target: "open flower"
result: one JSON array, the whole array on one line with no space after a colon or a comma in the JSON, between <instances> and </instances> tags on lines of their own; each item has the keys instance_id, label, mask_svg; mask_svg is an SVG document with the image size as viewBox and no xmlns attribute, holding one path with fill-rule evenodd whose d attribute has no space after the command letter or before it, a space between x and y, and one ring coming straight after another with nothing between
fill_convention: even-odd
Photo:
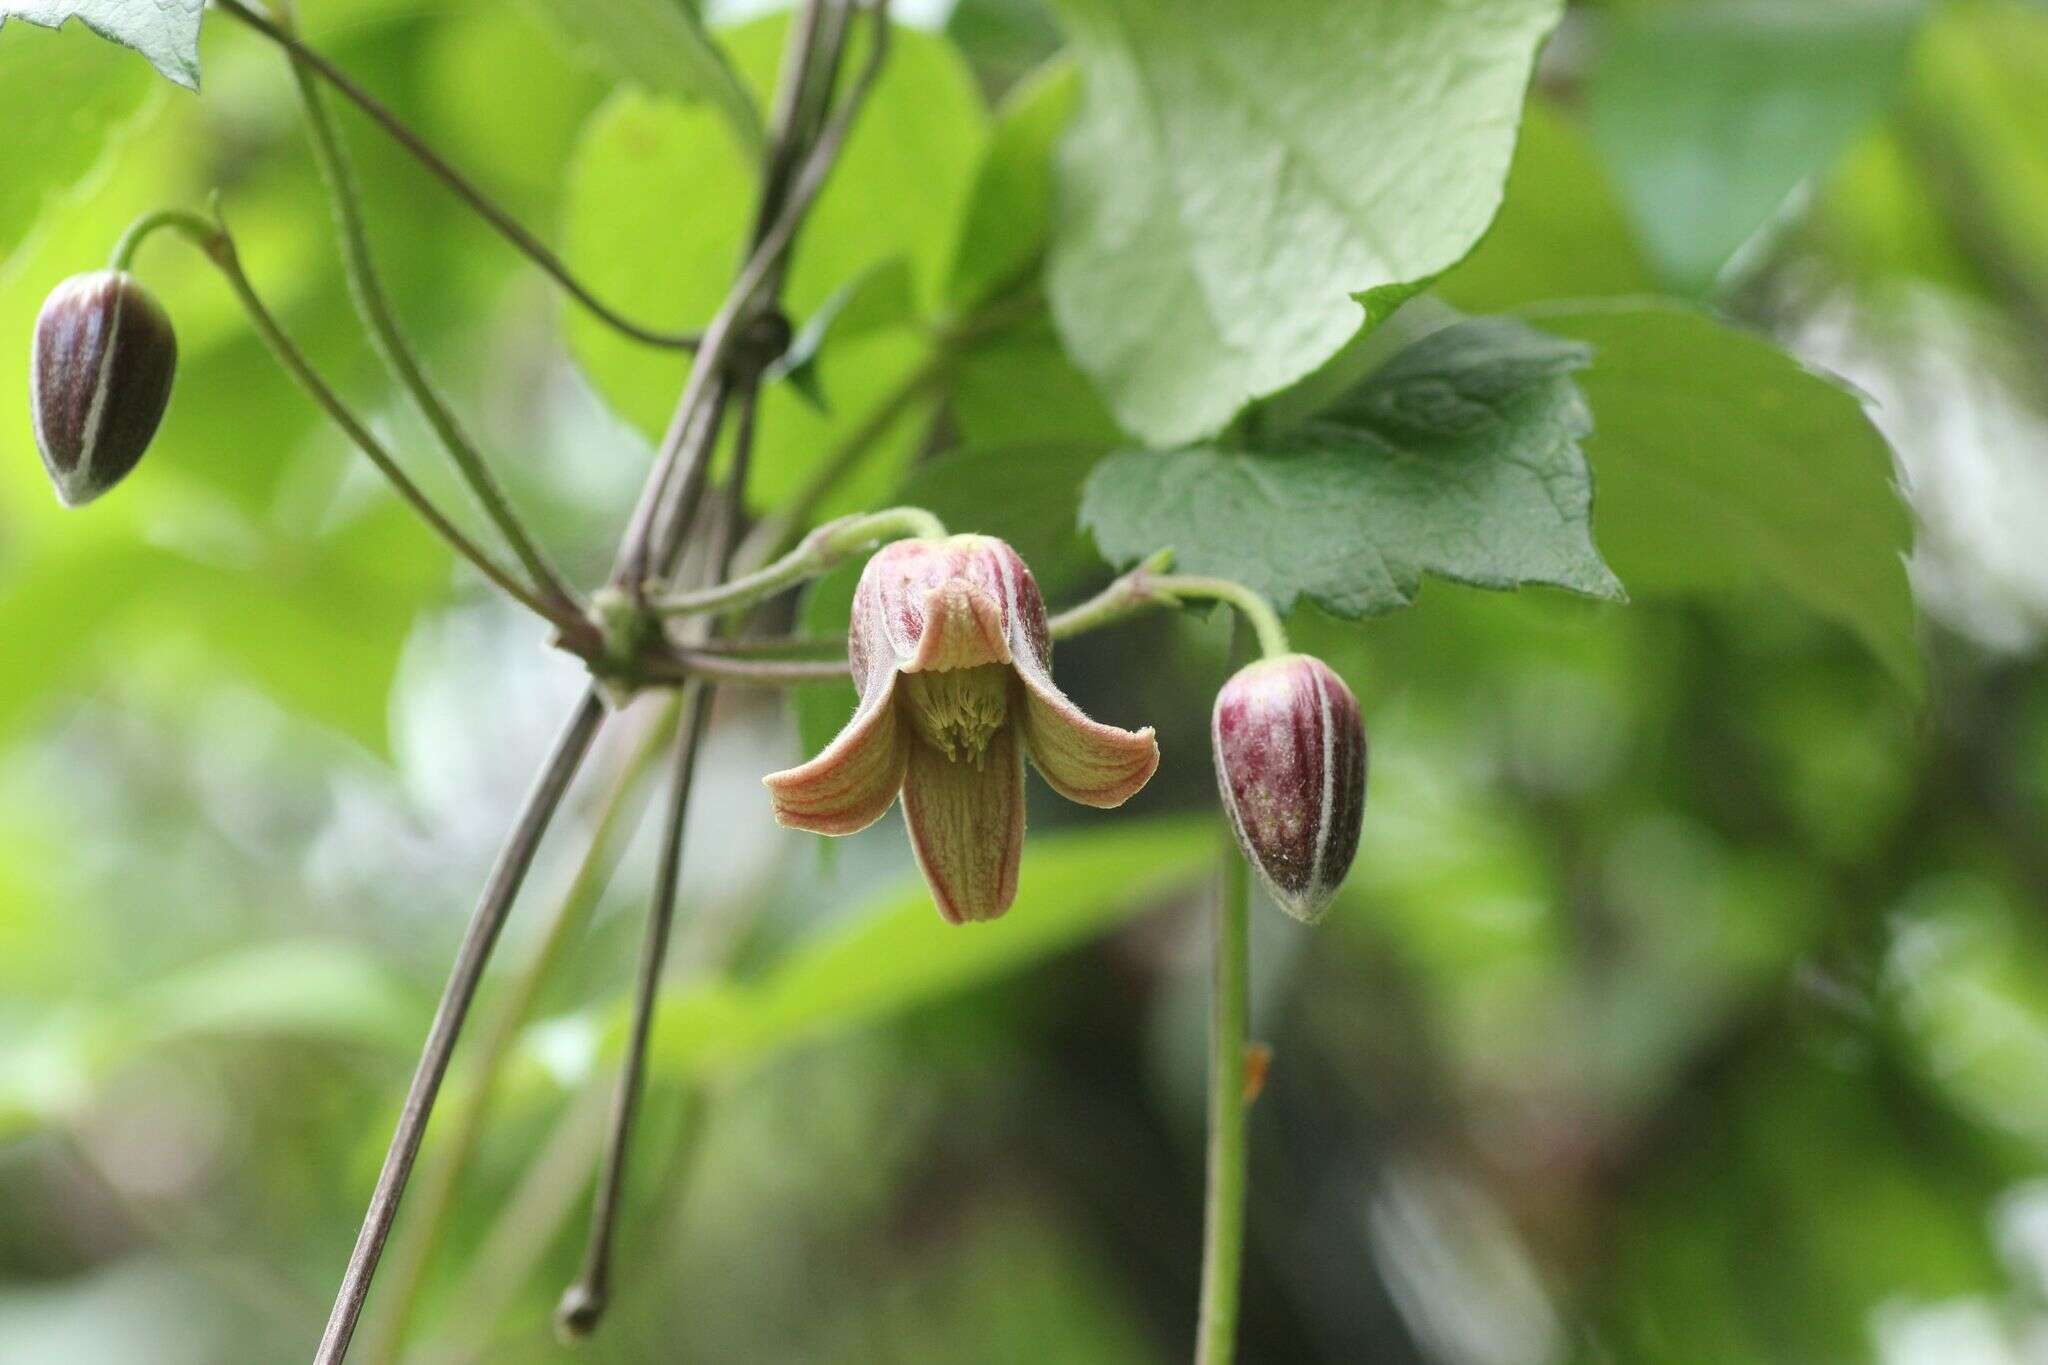
<instances>
[{"instance_id":1,"label":"open flower","mask_svg":"<svg viewBox=\"0 0 2048 1365\"><path fill-rule=\"evenodd\" d=\"M850 835L879 819L901 792L913 850L942 915L951 923L996 919L1014 901L1024 828L1023 763L1027 752L1052 789L1080 804L1117 807L1143 787L1158 766L1158 747L1149 727L1135 733L1092 721L1058 690L1050 678L1050 640L1044 603L1029 570L1008 543L981 535L898 541L875 554L862 573L852 607L848 653L861 704L842 732L811 762L766 777L778 823L826 835Z\"/></svg>"}]
</instances>

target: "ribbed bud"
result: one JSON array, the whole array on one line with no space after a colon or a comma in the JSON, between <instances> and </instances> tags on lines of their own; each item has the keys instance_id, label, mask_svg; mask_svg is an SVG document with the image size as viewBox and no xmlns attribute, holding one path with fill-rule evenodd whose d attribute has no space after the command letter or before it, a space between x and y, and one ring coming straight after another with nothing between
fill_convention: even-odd
<instances>
[{"instance_id":1,"label":"ribbed bud","mask_svg":"<svg viewBox=\"0 0 2048 1365\"><path fill-rule=\"evenodd\" d=\"M113 487L136 466L156 431L168 403L176 362L176 341L169 317L143 286L127 273L101 271L69 278L52 290L37 319L31 350L31 415L41 455L62 503L73 508L84 505Z\"/></svg>"},{"instance_id":2,"label":"ribbed bud","mask_svg":"<svg viewBox=\"0 0 2048 1365\"><path fill-rule=\"evenodd\" d=\"M1313 923L1326 911L1357 853L1364 808L1368 745L1355 695L1327 665L1308 655L1290 654L1255 662L1234 675L1219 692L1212 716L1212 739L1222 800L1242 851L1280 905L1297 918Z\"/></svg>"}]
</instances>

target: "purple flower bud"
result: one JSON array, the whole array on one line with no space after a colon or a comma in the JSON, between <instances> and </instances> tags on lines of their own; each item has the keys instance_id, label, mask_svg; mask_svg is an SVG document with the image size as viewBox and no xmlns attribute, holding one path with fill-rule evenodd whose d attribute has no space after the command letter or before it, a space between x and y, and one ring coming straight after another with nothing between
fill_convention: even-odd
<instances>
[{"instance_id":1,"label":"purple flower bud","mask_svg":"<svg viewBox=\"0 0 2048 1365\"><path fill-rule=\"evenodd\" d=\"M135 467L155 433L168 401L176 362L176 341L168 315L138 281L126 273L103 271L73 277L59 284L46 300L36 322L31 351L31 418L42 457L63 504L80 507L109 490Z\"/></svg>"},{"instance_id":2,"label":"purple flower bud","mask_svg":"<svg viewBox=\"0 0 2048 1365\"><path fill-rule=\"evenodd\" d=\"M1221 795L1241 849L1279 904L1295 917L1312 923L1321 917L1347 873L1358 847L1364 811L1367 745L1358 702L1343 681L1323 662L1307 655L1291 654L1258 661L1237 672L1218 693L1212 717L1212 738Z\"/></svg>"}]
</instances>

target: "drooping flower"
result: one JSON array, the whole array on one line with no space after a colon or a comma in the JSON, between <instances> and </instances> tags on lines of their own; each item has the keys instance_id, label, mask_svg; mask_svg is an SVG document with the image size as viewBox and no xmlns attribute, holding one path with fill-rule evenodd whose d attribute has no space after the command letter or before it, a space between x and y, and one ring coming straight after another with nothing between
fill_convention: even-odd
<instances>
[{"instance_id":1,"label":"drooping flower","mask_svg":"<svg viewBox=\"0 0 2048 1365\"><path fill-rule=\"evenodd\" d=\"M840 735L811 762L766 777L779 824L827 835L849 835L879 820L900 793L915 855L942 916L952 923L996 919L1015 899L1024 825L1023 769L1026 753L1055 792L1084 805L1115 808L1141 789L1158 767L1158 749L1151 728L1131 732L1088 719L1052 682L1046 610L1035 580L1009 544L984 535L897 541L872 556L855 590L848 653L861 704Z\"/></svg>"},{"instance_id":2,"label":"drooping flower","mask_svg":"<svg viewBox=\"0 0 2048 1365\"><path fill-rule=\"evenodd\" d=\"M1349 688L1325 663L1308 655L1286 654L1254 662L1236 673L1219 692L1212 715L1212 739L1220 791L1240 847L1278 903L1296 917L1312 923L1326 911L1356 854L1363 820L1368 747L1358 703Z\"/></svg>"},{"instance_id":3,"label":"drooping flower","mask_svg":"<svg viewBox=\"0 0 2048 1365\"><path fill-rule=\"evenodd\" d=\"M68 278L53 289L37 317L31 349L31 420L45 466L65 506L79 507L106 492L134 468L150 443L168 403L176 361L176 341L169 318L151 294L131 275L113 271L100 271Z\"/></svg>"}]
</instances>

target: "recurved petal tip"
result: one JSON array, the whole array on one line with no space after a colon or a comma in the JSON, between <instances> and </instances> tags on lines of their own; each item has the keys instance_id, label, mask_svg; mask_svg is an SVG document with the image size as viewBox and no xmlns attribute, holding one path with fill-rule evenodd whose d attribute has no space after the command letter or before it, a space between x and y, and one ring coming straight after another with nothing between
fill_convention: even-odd
<instances>
[{"instance_id":1,"label":"recurved petal tip","mask_svg":"<svg viewBox=\"0 0 2048 1365\"><path fill-rule=\"evenodd\" d=\"M808 763L764 777L778 824L828 836L849 835L867 827L884 815L904 783L911 742L893 700L892 689L884 684L868 699L836 739Z\"/></svg>"},{"instance_id":2,"label":"recurved petal tip","mask_svg":"<svg viewBox=\"0 0 2048 1365\"><path fill-rule=\"evenodd\" d=\"M1133 732L1090 719L1047 678L1033 669L1019 668L1026 703L1022 721L1032 760L1049 785L1066 799L1098 808L1116 808L1142 789L1159 767L1159 748L1151 726Z\"/></svg>"},{"instance_id":3,"label":"recurved petal tip","mask_svg":"<svg viewBox=\"0 0 2048 1365\"><path fill-rule=\"evenodd\" d=\"M924 626L915 655L904 665L905 671L949 671L1012 661L1002 608L985 589L962 578L954 578L928 591L923 598Z\"/></svg>"}]
</instances>

